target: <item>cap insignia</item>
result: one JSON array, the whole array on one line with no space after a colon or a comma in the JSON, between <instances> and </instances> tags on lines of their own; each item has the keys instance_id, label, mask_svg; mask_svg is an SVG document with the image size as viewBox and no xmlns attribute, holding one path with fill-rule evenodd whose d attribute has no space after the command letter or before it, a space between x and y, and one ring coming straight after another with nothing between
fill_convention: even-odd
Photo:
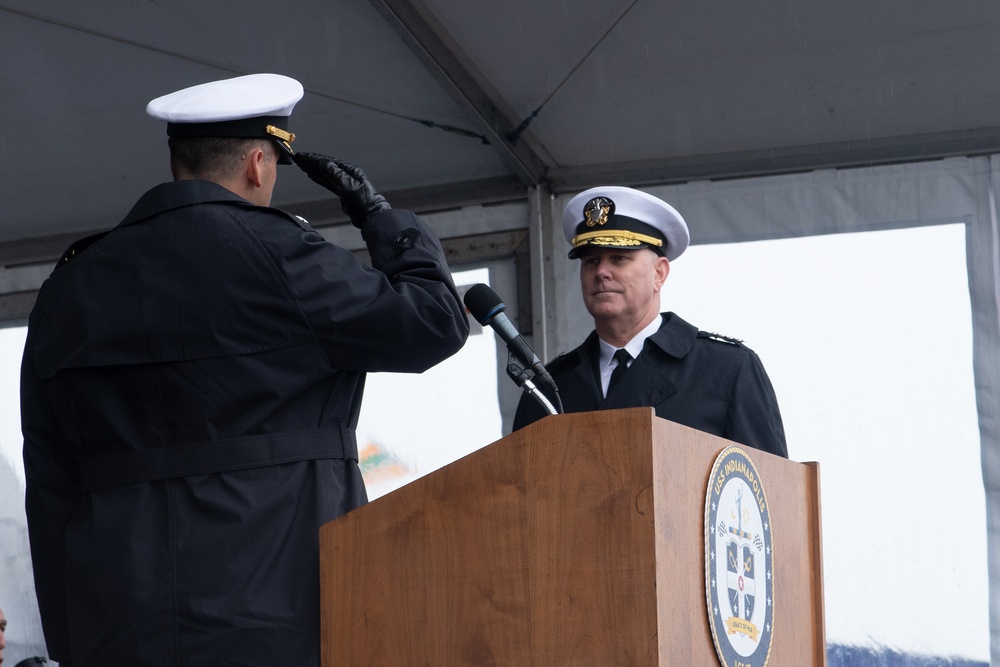
<instances>
[{"instance_id":1,"label":"cap insignia","mask_svg":"<svg viewBox=\"0 0 1000 667\"><path fill-rule=\"evenodd\" d=\"M615 206L614 202L608 198L604 197L596 197L587 202L584 208L584 219L587 226L592 227L606 224L610 215L614 212Z\"/></svg>"}]
</instances>

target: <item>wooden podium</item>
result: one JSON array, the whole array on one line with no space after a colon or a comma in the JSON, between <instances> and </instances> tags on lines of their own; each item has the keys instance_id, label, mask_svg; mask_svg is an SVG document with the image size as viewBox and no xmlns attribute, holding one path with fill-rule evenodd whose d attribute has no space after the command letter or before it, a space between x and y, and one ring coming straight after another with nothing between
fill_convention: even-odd
<instances>
[{"instance_id":1,"label":"wooden podium","mask_svg":"<svg viewBox=\"0 0 1000 667\"><path fill-rule=\"evenodd\" d=\"M566 666L719 666L708 615L705 568L705 511L709 476L718 453L734 443L655 417L651 408L550 416L321 527L322 654L324 667L493 665L505 667ZM773 630L767 667L825 665L818 464L800 464L746 447L766 489L773 544Z\"/></svg>"}]
</instances>

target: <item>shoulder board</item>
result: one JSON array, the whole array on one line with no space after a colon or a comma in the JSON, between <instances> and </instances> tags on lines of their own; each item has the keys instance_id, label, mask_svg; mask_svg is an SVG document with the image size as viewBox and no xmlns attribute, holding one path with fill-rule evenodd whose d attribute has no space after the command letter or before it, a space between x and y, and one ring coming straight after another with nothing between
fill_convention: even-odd
<instances>
[{"instance_id":1,"label":"shoulder board","mask_svg":"<svg viewBox=\"0 0 1000 667\"><path fill-rule=\"evenodd\" d=\"M711 332L699 331L697 335L700 338L706 338L736 345L743 345L743 340L722 335L717 333Z\"/></svg>"},{"instance_id":2,"label":"shoulder board","mask_svg":"<svg viewBox=\"0 0 1000 667\"><path fill-rule=\"evenodd\" d=\"M88 247L108 234L109 230L83 238L72 243L66 251L62 255L56 266L57 269L65 265L78 256Z\"/></svg>"}]
</instances>

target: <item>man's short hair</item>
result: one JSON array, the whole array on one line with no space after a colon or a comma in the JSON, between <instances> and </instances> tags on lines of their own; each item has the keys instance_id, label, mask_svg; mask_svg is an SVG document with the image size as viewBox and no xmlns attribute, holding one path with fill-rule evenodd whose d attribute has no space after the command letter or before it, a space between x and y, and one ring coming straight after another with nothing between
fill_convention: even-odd
<instances>
[{"instance_id":1,"label":"man's short hair","mask_svg":"<svg viewBox=\"0 0 1000 667\"><path fill-rule=\"evenodd\" d=\"M172 172L177 175L208 177L220 177L229 176L237 168L242 157L255 148L259 148L269 155L270 148L264 145L271 145L267 140L225 137L175 137L168 137Z\"/></svg>"}]
</instances>

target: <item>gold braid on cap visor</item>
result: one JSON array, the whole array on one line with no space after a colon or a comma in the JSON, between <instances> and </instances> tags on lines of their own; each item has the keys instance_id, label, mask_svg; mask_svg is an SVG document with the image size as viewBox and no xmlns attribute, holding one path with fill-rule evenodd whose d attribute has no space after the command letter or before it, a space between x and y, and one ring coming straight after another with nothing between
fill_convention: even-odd
<instances>
[{"instance_id":1,"label":"gold braid on cap visor","mask_svg":"<svg viewBox=\"0 0 1000 667\"><path fill-rule=\"evenodd\" d=\"M291 143L295 141L295 134L286 131L273 125L267 125L265 128L265 132L276 138L286 149L290 153L292 153Z\"/></svg>"},{"instance_id":2,"label":"gold braid on cap visor","mask_svg":"<svg viewBox=\"0 0 1000 667\"><path fill-rule=\"evenodd\" d=\"M589 244L617 247L634 247L644 243L656 247L660 247L664 244L662 240L646 235L626 230L605 230L580 234L573 238L572 243L573 248Z\"/></svg>"}]
</instances>

